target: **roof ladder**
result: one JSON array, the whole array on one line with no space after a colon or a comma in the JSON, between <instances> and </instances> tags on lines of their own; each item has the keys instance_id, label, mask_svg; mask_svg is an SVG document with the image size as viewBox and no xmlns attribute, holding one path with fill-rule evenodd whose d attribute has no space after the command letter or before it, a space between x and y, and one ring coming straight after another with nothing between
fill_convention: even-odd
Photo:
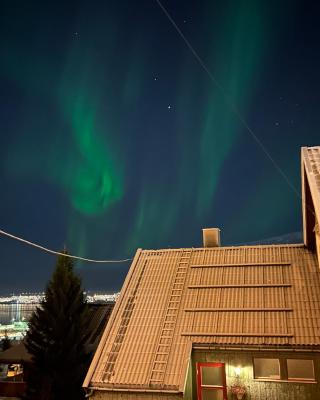
<instances>
[{"instance_id":1,"label":"roof ladder","mask_svg":"<svg viewBox=\"0 0 320 400\"><path fill-rule=\"evenodd\" d=\"M160 386L164 384L164 381L167 364L171 348L176 324L187 273L190 263L192 252L192 250L182 250L182 253L177 264L166 308L155 354L152 369L150 374L149 383L150 386Z\"/></svg>"}]
</instances>

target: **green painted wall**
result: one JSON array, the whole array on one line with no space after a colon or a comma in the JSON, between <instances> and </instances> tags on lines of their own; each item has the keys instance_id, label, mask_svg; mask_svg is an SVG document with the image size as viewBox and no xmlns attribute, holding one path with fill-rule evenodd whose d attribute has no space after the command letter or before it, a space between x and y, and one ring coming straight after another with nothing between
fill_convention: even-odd
<instances>
[{"instance_id":1,"label":"green painted wall","mask_svg":"<svg viewBox=\"0 0 320 400\"><path fill-rule=\"evenodd\" d=\"M194 350L187 374L187 378L184 397L185 400L197 400L196 371L196 362L221 362L226 364L226 378L228 390L228 400L232 400L237 397L232 397L230 388L236 379L234 368L239 366L241 369L240 381L247 389L247 393L243 400L320 400L320 353L281 351L283 352L267 351L240 351ZM264 381L253 380L253 357L278 358L298 358L307 359L311 358L314 360L315 376L317 383L312 383Z\"/></svg>"},{"instance_id":2,"label":"green painted wall","mask_svg":"<svg viewBox=\"0 0 320 400\"><path fill-rule=\"evenodd\" d=\"M196 374L196 372L194 370L194 361L193 363L190 359L188 367L187 376L183 399L186 400L192 400L193 398L194 387L193 376L197 375Z\"/></svg>"}]
</instances>

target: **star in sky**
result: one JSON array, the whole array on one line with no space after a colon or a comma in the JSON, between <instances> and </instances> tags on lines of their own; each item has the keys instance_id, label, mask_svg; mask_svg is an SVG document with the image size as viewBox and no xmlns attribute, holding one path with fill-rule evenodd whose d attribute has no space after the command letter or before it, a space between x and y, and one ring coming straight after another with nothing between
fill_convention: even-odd
<instances>
[{"instance_id":1,"label":"star in sky","mask_svg":"<svg viewBox=\"0 0 320 400\"><path fill-rule=\"evenodd\" d=\"M130 258L138 248L159 248L202 245L200 228L206 225L223 226L224 244L231 245L275 236L283 232L301 231L300 204L287 186L248 133L243 133L243 123L205 72L184 40L158 6L146 7L145 2L82 2L71 0L66 8L52 1L49 8L32 2L21 13L12 2L2 2L0 33L2 40L2 60L0 64L1 182L5 195L1 195L0 222L6 228L58 250L64 242L74 254L96 258ZM165 1L168 11L218 82L255 129L258 137L288 174L294 186L299 186L300 179L298 167L299 147L319 144L317 132L320 56L319 47L320 27L315 10L320 4L310 7L297 0L292 0L290 10L272 3L255 1L223 2L199 1ZM42 290L49 277L54 260L2 240L0 244L1 266L5 279L0 279L0 292L23 290ZM85 289L120 290L129 266L114 265L93 271L91 264L76 265L85 278ZM270 207L267 193L281 191L277 207ZM232 188L226 183L246 174L248 179L235 181L239 200L232 195ZM147 155L145 150L157 145L157 151ZM161 221L161 230L153 229L155 221ZM259 218L262 209L267 209L267 218ZM186 218L189 226L180 234ZM24 62L16 65L22 54Z\"/></svg>"}]
</instances>

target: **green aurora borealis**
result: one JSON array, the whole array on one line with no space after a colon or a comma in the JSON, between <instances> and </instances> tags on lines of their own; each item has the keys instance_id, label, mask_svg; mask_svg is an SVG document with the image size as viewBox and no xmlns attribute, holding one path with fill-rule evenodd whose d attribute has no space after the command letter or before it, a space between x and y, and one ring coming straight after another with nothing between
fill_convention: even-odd
<instances>
[{"instance_id":1,"label":"green aurora borealis","mask_svg":"<svg viewBox=\"0 0 320 400\"><path fill-rule=\"evenodd\" d=\"M130 1L111 4L70 2L61 15L59 7L30 4L20 13L13 7L7 9L1 29L11 40L1 40L3 58L1 76L8 91L12 90L12 113L3 127L6 138L0 164L8 181L20 187L19 204L35 190L38 196L35 202L48 203L50 217L35 204L26 218L29 223L35 218L50 228L58 220L60 237L53 236L48 228L45 236L30 235L40 242L44 241L52 247L67 245L75 254L99 258L124 258L133 255L137 247L151 248L201 245L201 227L218 226L223 228L223 242L233 244L258 240L300 229L299 201L256 145L233 111L233 103L264 142L295 185L299 188L299 146L308 144L286 130L280 134L275 122L279 118L274 104L289 83L276 95L275 59L283 50L278 42L292 25L296 8L265 1L242 1L186 3L164 3L225 92L225 96L206 74L155 2L142 1L133 8ZM11 227L9 218L5 227Z\"/></svg>"}]
</instances>

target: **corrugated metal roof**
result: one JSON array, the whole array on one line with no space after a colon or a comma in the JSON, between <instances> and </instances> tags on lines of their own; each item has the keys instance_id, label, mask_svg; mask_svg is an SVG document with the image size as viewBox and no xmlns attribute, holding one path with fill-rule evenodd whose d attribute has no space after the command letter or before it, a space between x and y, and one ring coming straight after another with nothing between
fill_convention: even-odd
<instances>
[{"instance_id":1,"label":"corrugated metal roof","mask_svg":"<svg viewBox=\"0 0 320 400\"><path fill-rule=\"evenodd\" d=\"M314 229L316 224L320 222L320 146L315 147L303 147L301 150L302 182L302 194L304 229L304 241L307 246L313 246L312 242L314 241ZM319 225L315 227L319 234ZM319 254L318 255L320 258L320 249L318 249Z\"/></svg>"},{"instance_id":2,"label":"corrugated metal roof","mask_svg":"<svg viewBox=\"0 0 320 400\"><path fill-rule=\"evenodd\" d=\"M320 275L315 254L300 245L274 245L191 249L153 250L138 251L98 349L85 382L87 386L110 388L131 388L147 390L157 389L182 391L192 343L231 345L320 346Z\"/></svg>"},{"instance_id":3,"label":"corrugated metal roof","mask_svg":"<svg viewBox=\"0 0 320 400\"><path fill-rule=\"evenodd\" d=\"M306 165L306 173L307 173L310 186L314 186L316 190L314 191L311 190L314 197L318 200L318 204L320 204L320 145L315 147L311 147L303 148L303 155ZM317 215L319 221L320 215Z\"/></svg>"}]
</instances>

